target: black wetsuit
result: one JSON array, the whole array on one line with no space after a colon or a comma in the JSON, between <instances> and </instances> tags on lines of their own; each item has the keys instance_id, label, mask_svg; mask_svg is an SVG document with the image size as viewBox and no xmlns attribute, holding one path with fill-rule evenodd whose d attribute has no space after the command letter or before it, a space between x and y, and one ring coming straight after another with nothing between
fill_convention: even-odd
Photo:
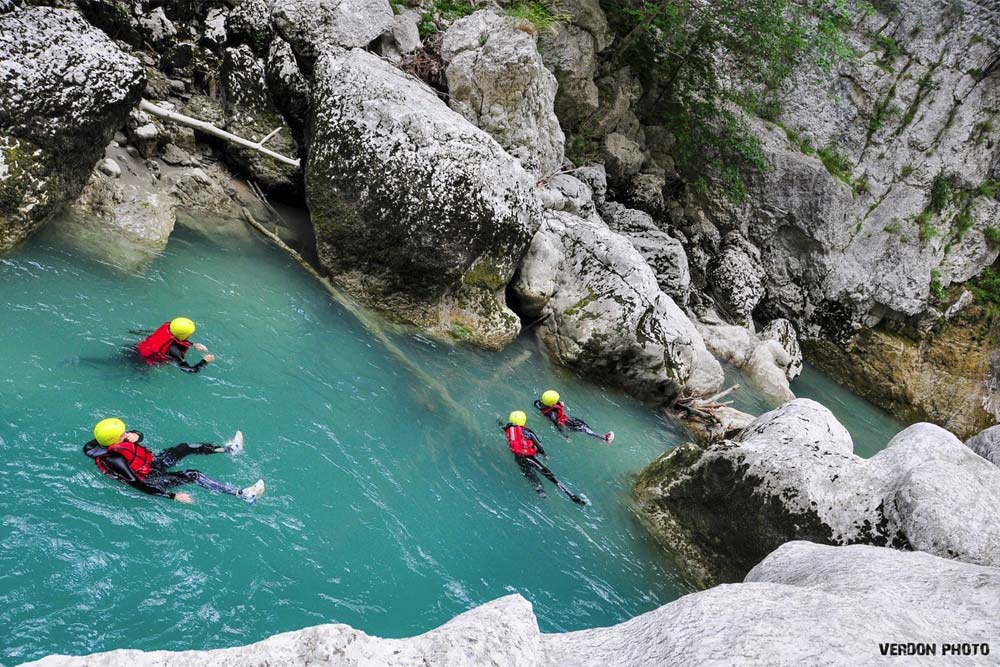
<instances>
[{"instance_id":1,"label":"black wetsuit","mask_svg":"<svg viewBox=\"0 0 1000 667\"><path fill-rule=\"evenodd\" d=\"M538 460L535 455L523 455L514 453L514 458L521 471L530 482L538 495L542 497L546 496L541 483L537 476L536 471L540 473L568 496L575 503L585 505L586 501L575 494L556 478L550 469ZM532 430L526 427L521 427L523 436L532 441L537 452L543 456L547 456L539 438ZM504 429L512 426L512 424L507 424Z\"/></svg>"},{"instance_id":2,"label":"black wetsuit","mask_svg":"<svg viewBox=\"0 0 1000 667\"><path fill-rule=\"evenodd\" d=\"M540 400L535 400L534 404L537 409L552 422L560 432L569 431L580 432L590 436L607 441L607 437L596 432L582 419L567 417L566 423L559 425L558 411L554 409L549 410Z\"/></svg>"},{"instance_id":3,"label":"black wetsuit","mask_svg":"<svg viewBox=\"0 0 1000 667\"><path fill-rule=\"evenodd\" d=\"M204 359L191 366L185 359L186 350L175 343L172 343L166 352L167 356L176 362L176 365L183 371L189 373L196 373L209 363Z\"/></svg>"},{"instance_id":4,"label":"black wetsuit","mask_svg":"<svg viewBox=\"0 0 1000 667\"><path fill-rule=\"evenodd\" d=\"M149 474L141 479L136 475L124 457L98 444L94 439L83 446L83 454L95 460L99 458L112 476L125 483L145 493L172 499L177 495L169 489L185 484L194 483L209 490L234 495L240 495L240 488L226 483L215 481L196 470L187 470L174 472L167 470L185 457L192 454L203 455L226 452L225 447L207 443L182 443L154 455ZM137 443L142 443L144 435L140 432L131 431L139 436Z\"/></svg>"}]
</instances>

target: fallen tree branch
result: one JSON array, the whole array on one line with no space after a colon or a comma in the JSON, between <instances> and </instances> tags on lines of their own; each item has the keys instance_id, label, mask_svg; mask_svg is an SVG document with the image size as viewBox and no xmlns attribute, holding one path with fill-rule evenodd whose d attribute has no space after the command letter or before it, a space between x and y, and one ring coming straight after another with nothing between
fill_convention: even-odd
<instances>
[{"instance_id":1,"label":"fallen tree branch","mask_svg":"<svg viewBox=\"0 0 1000 667\"><path fill-rule=\"evenodd\" d=\"M144 99L139 104L139 109L156 116L189 127L210 135L215 136L230 142L261 153L283 163L297 168L301 165L299 160L288 157L264 147L263 142L271 138L278 130L276 130L259 142L253 142L216 127L207 122L157 106Z\"/></svg>"}]
</instances>

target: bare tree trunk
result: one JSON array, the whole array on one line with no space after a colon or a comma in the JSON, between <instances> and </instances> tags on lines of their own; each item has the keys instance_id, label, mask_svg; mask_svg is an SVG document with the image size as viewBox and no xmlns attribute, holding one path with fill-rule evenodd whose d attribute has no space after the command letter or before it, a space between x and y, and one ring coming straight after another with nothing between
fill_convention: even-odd
<instances>
[{"instance_id":1,"label":"bare tree trunk","mask_svg":"<svg viewBox=\"0 0 1000 667\"><path fill-rule=\"evenodd\" d=\"M216 127L210 123L163 108L143 99L140 103L139 108L148 113L173 122L190 127L207 134L218 137L230 142L259 152L285 164L295 167L300 167L300 161L280 154L263 146L265 142L277 133L278 129L274 130L259 142L253 142Z\"/></svg>"}]
</instances>

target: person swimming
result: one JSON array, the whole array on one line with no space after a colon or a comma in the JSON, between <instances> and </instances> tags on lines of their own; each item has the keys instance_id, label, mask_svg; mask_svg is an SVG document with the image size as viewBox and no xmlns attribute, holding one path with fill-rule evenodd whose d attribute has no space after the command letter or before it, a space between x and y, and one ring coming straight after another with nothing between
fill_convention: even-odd
<instances>
[{"instance_id":1,"label":"person swimming","mask_svg":"<svg viewBox=\"0 0 1000 667\"><path fill-rule=\"evenodd\" d=\"M207 347L198 343L193 343L188 340L195 331L196 327L193 321L185 317L178 317L163 324L145 339L136 345L136 349L141 359L148 365L156 365L170 361L174 361L181 370L188 373L197 373L206 365L215 361L215 356L211 354L205 354L202 360L191 366L185 359L186 352L192 347L200 352L207 353Z\"/></svg>"},{"instance_id":2,"label":"person swimming","mask_svg":"<svg viewBox=\"0 0 1000 667\"><path fill-rule=\"evenodd\" d=\"M547 390L542 395L540 400L534 400L534 406L553 423L560 432L570 431L583 433L602 440L610 444L614 438L614 432L610 431L602 435L592 430L590 426L581 419L568 417L565 411L565 406L557 392L553 390Z\"/></svg>"},{"instance_id":3,"label":"person swimming","mask_svg":"<svg viewBox=\"0 0 1000 667\"><path fill-rule=\"evenodd\" d=\"M243 489L230 484L213 480L197 470L172 471L168 470L188 455L197 454L204 455L216 453L241 454L244 450L243 435L239 430L224 446L205 443L183 443L154 454L141 444L145 438L139 431L127 431L123 421L116 418L106 418L97 423L93 432L95 438L84 445L83 453L93 459L101 472L148 494L164 497L188 504L194 501L189 493L170 491L176 486L192 483L209 490L236 496L249 503L253 503L264 493L265 487L263 479Z\"/></svg>"},{"instance_id":4,"label":"person swimming","mask_svg":"<svg viewBox=\"0 0 1000 667\"><path fill-rule=\"evenodd\" d=\"M503 428L511 451L520 469L524 475L531 483L539 497L545 498L546 494L535 472L538 471L561 490L575 503L586 506L587 501L574 493L558 480L550 470L536 458L537 453L548 458L537 435L529 428L525 426L527 417L524 412L519 410L510 413L507 424Z\"/></svg>"}]
</instances>

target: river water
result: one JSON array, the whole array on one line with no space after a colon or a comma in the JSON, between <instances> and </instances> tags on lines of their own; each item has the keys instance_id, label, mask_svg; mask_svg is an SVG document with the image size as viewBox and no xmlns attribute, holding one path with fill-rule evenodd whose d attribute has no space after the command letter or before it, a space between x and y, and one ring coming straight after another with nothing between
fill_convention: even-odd
<instances>
[{"instance_id":1,"label":"river water","mask_svg":"<svg viewBox=\"0 0 1000 667\"><path fill-rule=\"evenodd\" d=\"M629 505L630 475L685 437L678 427L618 391L591 384L549 364L529 336L499 354L453 346L361 322L286 256L238 227L179 226L164 253L140 269L102 254L102 246L58 223L0 260L0 357L4 366L0 396L0 663L11 665L52 653L80 654L117 648L160 649L211 648L254 642L274 633L326 622L342 622L385 637L421 633L478 604L515 591L532 601L543 632L613 625L693 590L647 534ZM80 450L98 418L119 415L155 449L184 441L221 441L240 427L246 435L246 454L189 458L181 465L242 486L265 477L268 494L254 506L192 486L196 504L189 506L141 494L100 474ZM195 337L219 357L200 375L136 366L121 350L138 339L131 329L148 329L181 314L199 323ZM539 500L518 471L495 422L514 408L524 409L545 443L556 475L593 504L581 510L547 484L549 499ZM899 424L809 368L793 389L830 405L855 435L859 454L870 455L883 446ZM612 447L581 435L564 440L531 411L531 401L547 388L558 388L572 413L618 435ZM761 412L764 403L744 387L737 404Z\"/></svg>"}]
</instances>

